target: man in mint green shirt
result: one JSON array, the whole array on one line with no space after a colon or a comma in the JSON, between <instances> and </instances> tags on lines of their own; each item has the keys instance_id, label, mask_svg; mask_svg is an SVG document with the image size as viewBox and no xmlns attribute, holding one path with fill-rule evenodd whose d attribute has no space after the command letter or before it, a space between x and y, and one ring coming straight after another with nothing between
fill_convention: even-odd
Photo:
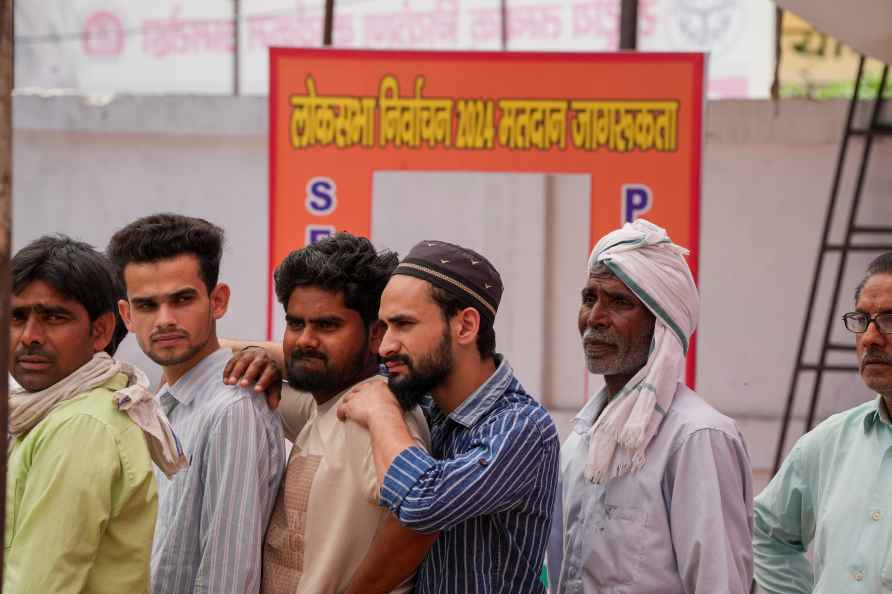
<instances>
[{"instance_id":1,"label":"man in mint green shirt","mask_svg":"<svg viewBox=\"0 0 892 594\"><path fill-rule=\"evenodd\" d=\"M166 472L175 472L185 462L176 451L176 440L147 390L148 383L143 373L110 357L123 336L113 312L121 290L109 260L86 244L62 237L42 237L19 251L11 261L10 372L21 387L9 392L11 448L8 461L3 593L8 594L143 594L149 589L149 562L156 511L156 493L152 467L153 458Z\"/></svg>"},{"instance_id":2,"label":"man in mint green shirt","mask_svg":"<svg viewBox=\"0 0 892 594\"><path fill-rule=\"evenodd\" d=\"M865 278L856 291L856 310L843 316L845 327L856 335L856 348L862 380L878 395L874 400L829 418L798 441L777 474L755 501L754 542L755 577L760 586L769 592L786 594L801 593L829 594L892 591L892 425L889 412L892 408L892 252L881 255L869 265ZM811 544L814 549L814 564L809 562L803 554Z\"/></svg>"}]
</instances>

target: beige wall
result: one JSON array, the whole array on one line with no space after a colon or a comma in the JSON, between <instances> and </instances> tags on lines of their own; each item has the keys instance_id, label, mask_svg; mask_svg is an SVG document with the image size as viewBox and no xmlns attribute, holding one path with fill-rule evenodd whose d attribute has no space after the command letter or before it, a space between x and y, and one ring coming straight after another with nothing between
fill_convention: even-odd
<instances>
[{"instance_id":1,"label":"beige wall","mask_svg":"<svg viewBox=\"0 0 892 594\"><path fill-rule=\"evenodd\" d=\"M232 336L260 336L265 328L267 216L266 99L186 96L94 98L22 96L15 97L14 210L14 248L45 232L67 232L103 247L112 231L137 216L165 209L208 217L228 230L223 276L234 288L230 312L222 322L220 332ZM845 113L844 103L732 101L708 103L703 175L700 285L702 296L697 387L702 396L739 422L758 470L770 466L780 413L788 386ZM508 288L498 327L500 349L507 352L522 380L550 407L563 433L585 397L585 378L575 325L576 305L587 253L587 181L582 176L401 174L382 173L375 179L374 239L402 252L423 235L460 240L490 255L502 271ZM877 141L865 191L862 222L892 222L892 143ZM869 397L856 375L831 375L825 383L823 413L839 409ZM851 306L850 294L867 259L858 255L837 315ZM151 367L129 337L121 351L134 361ZM804 392L796 414L804 414ZM852 340L839 331L838 340Z\"/></svg>"}]
</instances>

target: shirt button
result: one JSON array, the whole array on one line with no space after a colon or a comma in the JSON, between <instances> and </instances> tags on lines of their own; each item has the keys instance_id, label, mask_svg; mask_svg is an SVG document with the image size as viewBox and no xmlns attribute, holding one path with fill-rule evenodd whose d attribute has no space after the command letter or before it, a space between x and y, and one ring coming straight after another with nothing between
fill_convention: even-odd
<instances>
[{"instance_id":1,"label":"shirt button","mask_svg":"<svg viewBox=\"0 0 892 594\"><path fill-rule=\"evenodd\" d=\"M854 573L853 577L855 581L860 582L864 579L864 573L859 570L855 572Z\"/></svg>"},{"instance_id":2,"label":"shirt button","mask_svg":"<svg viewBox=\"0 0 892 594\"><path fill-rule=\"evenodd\" d=\"M874 521L879 521L881 517L881 512L879 511L876 511L872 512L871 517Z\"/></svg>"}]
</instances>

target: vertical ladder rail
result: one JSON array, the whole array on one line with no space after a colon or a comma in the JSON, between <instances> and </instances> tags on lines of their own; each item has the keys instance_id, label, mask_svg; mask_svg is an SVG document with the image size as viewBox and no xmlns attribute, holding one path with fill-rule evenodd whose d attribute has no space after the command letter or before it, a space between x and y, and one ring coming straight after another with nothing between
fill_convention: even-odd
<instances>
[{"instance_id":1,"label":"vertical ladder rail","mask_svg":"<svg viewBox=\"0 0 892 594\"><path fill-rule=\"evenodd\" d=\"M831 228L849 143L866 58L862 56L859 63L853 95L848 110L844 135L841 144L825 219L819 253L814 269L808 305L797 350L796 361L784 411L780 434L777 443L774 463L773 474L777 472L780 467L782 460L800 374L803 370L803 362L817 290L820 280L822 267Z\"/></svg>"}]
</instances>

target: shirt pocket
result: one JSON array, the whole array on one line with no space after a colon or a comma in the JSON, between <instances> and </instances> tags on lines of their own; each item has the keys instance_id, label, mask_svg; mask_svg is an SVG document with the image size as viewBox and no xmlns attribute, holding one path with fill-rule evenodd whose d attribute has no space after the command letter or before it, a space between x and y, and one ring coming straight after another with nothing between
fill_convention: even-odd
<instances>
[{"instance_id":1,"label":"shirt pocket","mask_svg":"<svg viewBox=\"0 0 892 594\"><path fill-rule=\"evenodd\" d=\"M623 506L607 503L595 506L588 521L589 525L590 554L586 564L593 583L605 591L614 592L626 591L618 587L633 584L639 571L643 556L647 515L644 509L628 506Z\"/></svg>"}]
</instances>

